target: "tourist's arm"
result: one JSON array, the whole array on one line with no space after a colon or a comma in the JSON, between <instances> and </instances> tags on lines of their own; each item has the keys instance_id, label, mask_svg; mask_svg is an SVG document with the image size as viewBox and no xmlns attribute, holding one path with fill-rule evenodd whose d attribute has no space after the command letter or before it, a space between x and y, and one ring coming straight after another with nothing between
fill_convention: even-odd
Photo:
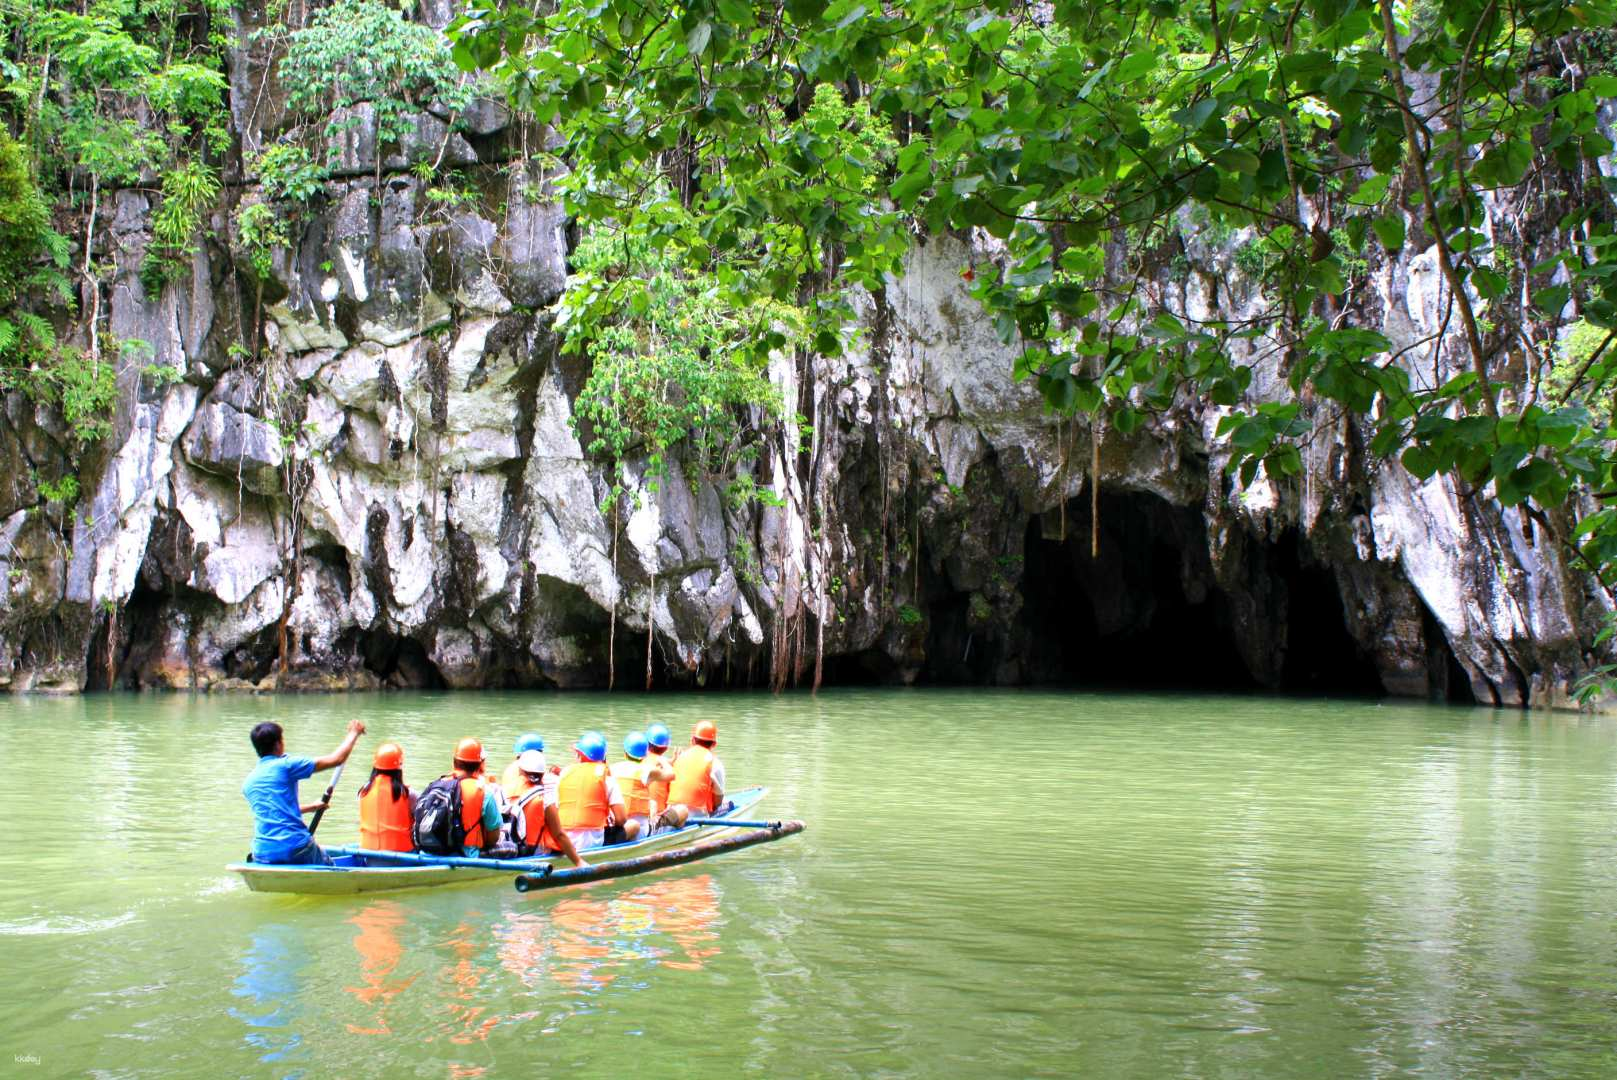
<instances>
[{"instance_id":1,"label":"tourist's arm","mask_svg":"<svg viewBox=\"0 0 1617 1080\"><path fill-rule=\"evenodd\" d=\"M547 801L544 807L544 815L546 828L559 845L562 853L570 859L575 867L581 867L585 865L570 837L561 827L558 807L553 803Z\"/></svg>"},{"instance_id":2,"label":"tourist's arm","mask_svg":"<svg viewBox=\"0 0 1617 1080\"><path fill-rule=\"evenodd\" d=\"M668 762L660 757L651 760L648 775L648 780L663 781L672 781L675 775L674 770Z\"/></svg>"},{"instance_id":3,"label":"tourist's arm","mask_svg":"<svg viewBox=\"0 0 1617 1080\"><path fill-rule=\"evenodd\" d=\"M347 732L341 744L331 754L315 759L315 772L333 768L346 762L359 738L366 730L364 723L356 718L349 722Z\"/></svg>"},{"instance_id":4,"label":"tourist's arm","mask_svg":"<svg viewBox=\"0 0 1617 1080\"><path fill-rule=\"evenodd\" d=\"M485 789L485 797L483 801L482 822L485 837L489 838L487 846L492 847L499 841L503 824L503 818L499 802L492 791Z\"/></svg>"},{"instance_id":5,"label":"tourist's arm","mask_svg":"<svg viewBox=\"0 0 1617 1080\"><path fill-rule=\"evenodd\" d=\"M614 776L609 772L604 779L605 793L609 809L609 823L613 825L623 825L627 820L627 815L625 801Z\"/></svg>"}]
</instances>

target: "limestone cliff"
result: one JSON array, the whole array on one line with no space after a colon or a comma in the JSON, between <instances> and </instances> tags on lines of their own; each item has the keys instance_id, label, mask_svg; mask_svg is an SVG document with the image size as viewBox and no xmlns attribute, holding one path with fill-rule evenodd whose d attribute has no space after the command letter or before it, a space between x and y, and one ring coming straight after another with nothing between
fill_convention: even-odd
<instances>
[{"instance_id":1,"label":"limestone cliff","mask_svg":"<svg viewBox=\"0 0 1617 1080\"><path fill-rule=\"evenodd\" d=\"M971 237L935 237L917 246L904 277L860 301L866 332L845 358L777 362L773 377L812 431L808 447L775 445L757 470L784 505L735 507L708 481L652 483L631 467L637 508L617 525L601 508L610 480L584 451L570 418L585 372L558 352L550 324L568 272L569 224L553 201L536 131L486 100L458 115L418 115L413 136L380 151L373 111L352 111L332 178L261 288L241 270L235 208L262 196L252 175L236 175L188 278L151 294L140 277L152 210L141 190L116 192L106 251L111 333L152 344L152 360L124 369L115 435L83 466L84 496L75 507L45 501L36 478L67 461L59 423L13 394L0 422L0 681L18 691L118 687L219 688L582 686L658 684L754 685L808 678L820 653L828 681L1199 683L1467 698L1512 705L1564 703L1609 602L1518 512L1369 458L1356 424L1322 408L1299 480L1239 487L1225 472L1215 409L1189 401L1128 436L1048 415L971 299L961 271L993 264L993 247ZM1370 270L1343 317L1382 328L1426 378L1454 371L1432 259L1420 254ZM1252 291L1229 258L1240 236L1212 245L1187 221L1185 257L1163 267L1155 286L1188 313L1238 315ZM287 129L261 50L232 55L232 113L240 160ZM431 200L422 161L475 177L477 197L448 204ZM1262 362L1253 395L1275 394L1279 373Z\"/></svg>"}]
</instances>

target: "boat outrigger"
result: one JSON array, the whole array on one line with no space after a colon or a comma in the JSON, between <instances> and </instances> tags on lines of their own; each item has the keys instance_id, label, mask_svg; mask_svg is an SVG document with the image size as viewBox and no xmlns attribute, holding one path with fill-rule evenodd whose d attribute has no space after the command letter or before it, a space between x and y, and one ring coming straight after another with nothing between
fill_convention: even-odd
<instances>
[{"instance_id":1,"label":"boat outrigger","mask_svg":"<svg viewBox=\"0 0 1617 1080\"><path fill-rule=\"evenodd\" d=\"M252 891L323 895L347 895L398 889L448 885L521 875L544 875L570 868L570 861L560 855L510 859L462 858L411 853L372 851L354 847L329 847L333 866L276 865L245 862L228 865L227 869L239 873ZM697 841L708 841L756 826L746 815L767 793L768 788L758 787L733 792L723 812L677 829L661 832L630 842L579 851L589 868L636 861L622 873L642 872L664 864L639 862L640 857L675 848L685 849ZM557 883L573 880L557 873ZM590 875L583 880L616 875Z\"/></svg>"}]
</instances>

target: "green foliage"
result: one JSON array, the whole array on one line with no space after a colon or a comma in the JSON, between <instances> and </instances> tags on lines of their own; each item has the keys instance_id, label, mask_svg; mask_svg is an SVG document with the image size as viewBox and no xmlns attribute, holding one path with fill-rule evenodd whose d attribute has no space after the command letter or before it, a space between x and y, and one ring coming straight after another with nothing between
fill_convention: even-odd
<instances>
[{"instance_id":1,"label":"green foliage","mask_svg":"<svg viewBox=\"0 0 1617 1080\"><path fill-rule=\"evenodd\" d=\"M769 488L759 487L752 472L740 472L727 484L725 490L727 503L733 511L740 511L755 504L772 507L781 507L786 505L786 500Z\"/></svg>"},{"instance_id":2,"label":"green foliage","mask_svg":"<svg viewBox=\"0 0 1617 1080\"><path fill-rule=\"evenodd\" d=\"M406 21L398 10L375 0L341 0L316 12L308 26L291 34L280 67L281 82L289 89L288 106L308 116L320 116L367 101L376 108L380 139L394 143L410 129L409 114L435 100L457 110L470 102L471 90L451 60L449 46L443 36L429 27Z\"/></svg>"},{"instance_id":3,"label":"green foliage","mask_svg":"<svg viewBox=\"0 0 1617 1080\"><path fill-rule=\"evenodd\" d=\"M149 0L143 4L102 0L85 9L47 4L28 10L20 19L22 50L12 91L31 94L38 109L27 120L34 143L61 155L61 164L83 168L106 184L137 183L145 170L165 170L180 152L223 154L229 143L222 97L226 87L217 40L195 44L182 24L198 15L197 7L217 18L213 4L183 4L174 0ZM43 93L32 65L48 53L52 93Z\"/></svg>"},{"instance_id":4,"label":"green foliage","mask_svg":"<svg viewBox=\"0 0 1617 1080\"><path fill-rule=\"evenodd\" d=\"M64 289L68 250L67 241L51 227L50 208L36 182L23 148L5 131L0 128L0 312L6 312L28 294L41 289ZM31 337L37 346L44 343L13 315L0 313L0 362L19 356L9 350L25 347Z\"/></svg>"},{"instance_id":5,"label":"green foliage","mask_svg":"<svg viewBox=\"0 0 1617 1080\"><path fill-rule=\"evenodd\" d=\"M247 256L249 271L261 281L271 278L273 250L290 244L293 232L309 203L321 194L330 174L329 167L316 161L304 146L294 143L283 142L271 145L254 159L251 168L256 174L265 201L246 200L238 208L236 214L237 237Z\"/></svg>"},{"instance_id":6,"label":"green foliage","mask_svg":"<svg viewBox=\"0 0 1617 1080\"><path fill-rule=\"evenodd\" d=\"M258 155L249 168L256 173L263 192L271 200L286 202L305 203L321 193L330 173L329 167L316 162L306 147L293 143L275 143Z\"/></svg>"},{"instance_id":7,"label":"green foliage","mask_svg":"<svg viewBox=\"0 0 1617 1080\"><path fill-rule=\"evenodd\" d=\"M785 347L796 312L781 304L763 303L742 312L727 306L714 286L683 276L658 253L633 245L627 235L600 229L587 236L574 254L574 274L555 326L564 333L564 349L588 356L592 369L575 405L575 423L587 422L594 435L587 449L617 462L643 453L654 478L665 475L668 450L682 443L687 466L706 476L728 476L742 459L755 429L754 417L779 420L782 402L767 376L765 358L753 346L760 337Z\"/></svg>"},{"instance_id":8,"label":"green foliage","mask_svg":"<svg viewBox=\"0 0 1617 1080\"><path fill-rule=\"evenodd\" d=\"M98 442L112 431L112 412L117 400L116 370L113 365L73 349L58 349L53 335L50 345L51 354L48 362L24 369L12 367L0 368L0 390L20 389L34 400L56 405L76 441L86 444Z\"/></svg>"},{"instance_id":9,"label":"green foliage","mask_svg":"<svg viewBox=\"0 0 1617 1080\"><path fill-rule=\"evenodd\" d=\"M897 616L901 625L911 627L919 625L924 619L923 613L917 608L909 604L902 604L897 609Z\"/></svg>"},{"instance_id":10,"label":"green foliage","mask_svg":"<svg viewBox=\"0 0 1617 1080\"><path fill-rule=\"evenodd\" d=\"M166 388L185 380L185 372L183 368L177 365L162 365L148 363L141 368L142 374L150 383L159 388Z\"/></svg>"},{"instance_id":11,"label":"green foliage","mask_svg":"<svg viewBox=\"0 0 1617 1080\"><path fill-rule=\"evenodd\" d=\"M260 282L271 277L274 248L286 246L289 242L289 228L287 220L270 204L261 202L245 203L237 212L238 237L247 254L249 267Z\"/></svg>"},{"instance_id":12,"label":"green foliage","mask_svg":"<svg viewBox=\"0 0 1617 1080\"><path fill-rule=\"evenodd\" d=\"M1617 448L1600 407L1617 386L1617 348L1595 357L1564 401L1501 392L1497 341L1549 340L1568 306L1595 328L1617 327L1617 208L1591 161L1613 151L1597 115L1617 93L1606 50L1617 13L1613 0L1500 6L1483 0L1242 5L1143 0L1014 5L962 0L677 3L650 11L634 0L548 7L475 0L452 30L457 63L498 73L516 106L555 128L565 143L567 207L587 223L608 222L667 262L665 272L708 283L734 312L765 301L798 307L811 348L832 355L849 342L848 284L883 291L915 236L977 229L1002 244L1003 257L966 275L1003 341L1019 346L1013 376L1033 381L1052 410L1100 414L1124 434L1189 397L1230 413L1220 426L1242 482L1296 476L1310 425L1301 401L1326 402L1367 422L1376 455L1401 459L1418 478L1440 472L1534 515L1582 513L1590 493L1617 490ZM1463 282L1444 321L1463 342L1469 371L1437 384L1380 334L1354 325L1346 300L1372 267L1408 248L1433 251L1443 278ZM1199 323L1141 284L1170 264L1188 219L1223 235L1243 234L1237 265L1257 286L1240 323ZM1598 509L1560 535L1608 584L1617 583L1617 508ZM1529 267L1506 244L1520 219L1482 227L1485 192L1526 216L1552 249ZM1254 356L1285 377L1284 401L1252 400ZM1428 72L1409 101L1413 72Z\"/></svg>"},{"instance_id":13,"label":"green foliage","mask_svg":"<svg viewBox=\"0 0 1617 1080\"><path fill-rule=\"evenodd\" d=\"M1545 388L1559 401L1580 400L1588 410L1592 421L1602 427L1610 426L1613 418L1611 391L1593 396L1580 393L1594 364L1612 348L1613 331L1581 319L1566 328Z\"/></svg>"},{"instance_id":14,"label":"green foliage","mask_svg":"<svg viewBox=\"0 0 1617 1080\"><path fill-rule=\"evenodd\" d=\"M69 473L54 481L36 480L36 487L41 497L49 503L71 505L77 502L80 491L79 481L75 475Z\"/></svg>"},{"instance_id":15,"label":"green foliage","mask_svg":"<svg viewBox=\"0 0 1617 1080\"><path fill-rule=\"evenodd\" d=\"M68 273L70 242L51 226L69 211L80 211L72 230L95 249L105 241L96 232L110 223L105 194L111 187L149 185L152 173L162 177L144 275L154 288L173 275L193 250L201 223L220 190L215 160L228 149L222 57L231 14L228 0L93 0L85 5L48 0L0 9L5 44L0 45L0 106L8 120L0 136L0 388L21 390L36 400L56 406L77 441L90 444L109 433L117 396L116 363L61 343L77 335L100 344L104 355L121 355L122 345L72 323L93 313L75 311ZM80 270L97 277L102 270L87 259Z\"/></svg>"}]
</instances>

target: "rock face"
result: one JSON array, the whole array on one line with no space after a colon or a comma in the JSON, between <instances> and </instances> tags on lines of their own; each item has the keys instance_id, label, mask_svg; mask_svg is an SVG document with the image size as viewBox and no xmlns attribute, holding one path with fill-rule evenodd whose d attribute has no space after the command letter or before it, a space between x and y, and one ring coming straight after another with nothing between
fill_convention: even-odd
<instances>
[{"instance_id":1,"label":"rock face","mask_svg":"<svg viewBox=\"0 0 1617 1080\"><path fill-rule=\"evenodd\" d=\"M185 377L170 385L126 369L114 438L82 468L76 505L41 494L69 461L60 424L13 394L0 422L0 683L18 691L119 687L315 689L432 686L760 685L808 679L819 654L827 681L1108 682L1356 691L1516 705L1564 705L1610 602L1519 512L1368 458L1365 431L1321 406L1300 478L1239 486L1214 435L1221 410L1189 402L1128 436L1048 415L969 295L960 270L995 258L971 237L936 237L915 249L905 276L862 298L866 352L775 367L773 378L811 425L808 451L783 438L768 448L755 477L781 504L734 507L715 481L651 483L640 465L627 470L634 508L616 520L602 508L611 480L574 431L581 362L558 356L551 318L565 284L569 231L540 164L517 153L544 140L489 102L456 120L424 112L402 145L378 148L374 113L354 109L333 176L260 288L240 273L228 206L188 277L150 295L140 280L151 207L139 191L118 192L109 246L111 332L143 341ZM1429 252L1372 270L1352 314L1384 331L1431 372L1458 371ZM1228 254L1191 239L1187 265L1164 271L1154 288L1190 315L1237 314L1250 300ZM233 112L242 146L261 147L284 124L273 104ZM446 202L430 194L418 164L428 159L473 178L473 194ZM231 86L258 88L266 58L246 51L234 57ZM1278 371L1264 371L1253 395L1278 394Z\"/></svg>"}]
</instances>

